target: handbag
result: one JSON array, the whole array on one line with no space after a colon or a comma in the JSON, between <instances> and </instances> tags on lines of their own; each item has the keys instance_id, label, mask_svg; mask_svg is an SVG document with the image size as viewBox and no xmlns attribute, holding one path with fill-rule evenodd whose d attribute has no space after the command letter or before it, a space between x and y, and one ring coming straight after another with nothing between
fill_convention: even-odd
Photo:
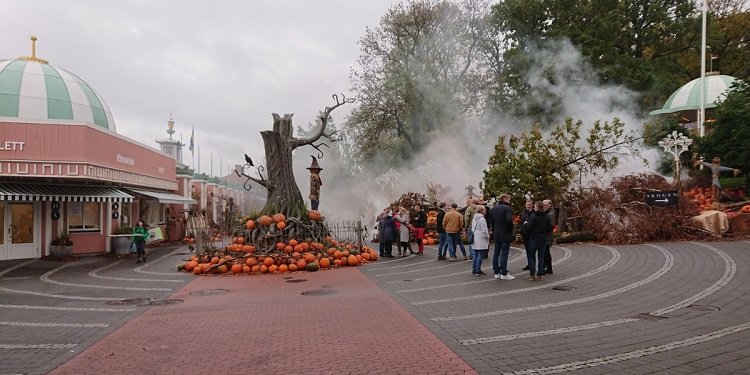
<instances>
[{"instance_id":1,"label":"handbag","mask_svg":"<svg viewBox=\"0 0 750 375\"><path fill-rule=\"evenodd\" d=\"M134 241L131 241L130 247L129 250L130 253L136 253L137 251L137 249Z\"/></svg>"}]
</instances>

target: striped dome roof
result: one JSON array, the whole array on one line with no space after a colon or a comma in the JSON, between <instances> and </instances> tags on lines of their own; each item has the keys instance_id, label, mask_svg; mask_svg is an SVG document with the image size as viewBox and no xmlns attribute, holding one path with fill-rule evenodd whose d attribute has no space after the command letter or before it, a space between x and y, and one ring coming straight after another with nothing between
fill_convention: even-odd
<instances>
[{"instance_id":1,"label":"striped dome roof","mask_svg":"<svg viewBox=\"0 0 750 375\"><path fill-rule=\"evenodd\" d=\"M19 58L15 60L0 60L0 121L9 119L24 121L52 123L80 123L98 126L116 133L115 125L109 109L102 98L86 83L70 72L50 65L40 59Z\"/></svg>"},{"instance_id":2,"label":"striped dome roof","mask_svg":"<svg viewBox=\"0 0 750 375\"><path fill-rule=\"evenodd\" d=\"M671 113L689 110L696 110L700 109L701 84L700 84L701 78L697 78L682 86L671 95L664 105L662 109L653 111L648 114L652 115ZM736 79L735 77L713 73L708 73L705 77L705 95L704 100L705 104L705 108L713 108L717 106L717 103L728 90Z\"/></svg>"}]
</instances>

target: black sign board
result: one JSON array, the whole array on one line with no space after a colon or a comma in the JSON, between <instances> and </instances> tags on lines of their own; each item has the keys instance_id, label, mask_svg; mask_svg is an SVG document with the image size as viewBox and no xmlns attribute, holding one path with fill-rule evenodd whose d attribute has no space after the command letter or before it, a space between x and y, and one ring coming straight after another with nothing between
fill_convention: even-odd
<instances>
[{"instance_id":1,"label":"black sign board","mask_svg":"<svg viewBox=\"0 0 750 375\"><path fill-rule=\"evenodd\" d=\"M675 191L658 191L654 192L648 192L645 196L645 200L648 205L657 206L673 206L678 204L678 193Z\"/></svg>"}]
</instances>

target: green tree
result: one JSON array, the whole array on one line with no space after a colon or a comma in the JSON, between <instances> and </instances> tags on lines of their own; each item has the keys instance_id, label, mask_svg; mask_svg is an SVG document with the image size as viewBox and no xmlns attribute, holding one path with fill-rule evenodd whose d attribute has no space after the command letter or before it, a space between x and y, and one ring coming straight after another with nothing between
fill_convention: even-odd
<instances>
[{"instance_id":1,"label":"green tree","mask_svg":"<svg viewBox=\"0 0 750 375\"><path fill-rule=\"evenodd\" d=\"M484 173L483 190L485 196L496 196L503 193L510 193L512 204L519 208L523 203L525 193L531 192L535 200L544 199L560 200L567 191L585 185L588 179L601 178L604 174L613 170L619 165L623 157L637 157L639 153L636 145L642 137L631 133L626 133L624 124L617 117L611 122L601 124L598 120L587 130L583 130L583 122L567 119L563 124L556 126L546 137L538 123L520 135L500 136Z\"/></svg>"},{"instance_id":2,"label":"green tree","mask_svg":"<svg viewBox=\"0 0 750 375\"><path fill-rule=\"evenodd\" d=\"M369 29L360 40L361 54L358 60L359 68L350 75L359 106L353 110L346 124L352 131L359 153L364 160L372 157L380 150L387 150L392 157L389 163L409 158L411 154L422 149L429 134L455 124L454 120L477 113L480 108L483 80L479 62L478 42L482 25L479 21L487 14L479 2L468 2L458 5L448 1L414 0L393 6L382 18L377 28Z\"/></svg>"},{"instance_id":3,"label":"green tree","mask_svg":"<svg viewBox=\"0 0 750 375\"><path fill-rule=\"evenodd\" d=\"M746 186L750 186L750 148L747 143L750 138L750 85L744 82L736 81L726 98L714 109L715 121L708 124L707 134L703 139L699 139L697 143L697 150L706 160L710 160L713 155L721 156L723 164L741 170L745 176Z\"/></svg>"}]
</instances>

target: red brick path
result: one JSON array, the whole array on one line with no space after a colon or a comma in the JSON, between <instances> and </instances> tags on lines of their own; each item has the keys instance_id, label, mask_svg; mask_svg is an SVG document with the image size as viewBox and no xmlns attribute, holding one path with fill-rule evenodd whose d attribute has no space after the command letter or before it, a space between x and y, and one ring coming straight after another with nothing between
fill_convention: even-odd
<instances>
[{"instance_id":1,"label":"red brick path","mask_svg":"<svg viewBox=\"0 0 750 375\"><path fill-rule=\"evenodd\" d=\"M181 304L153 307L55 370L52 374L101 374L110 373L147 374L230 373L265 374L476 374L474 370L423 326L355 268L287 275L309 281L298 283L287 283L283 275L220 277L199 277L170 298L185 300ZM192 296L188 293L209 289L228 289L227 294ZM335 291L330 295L304 296L300 293L312 290Z\"/></svg>"}]
</instances>

